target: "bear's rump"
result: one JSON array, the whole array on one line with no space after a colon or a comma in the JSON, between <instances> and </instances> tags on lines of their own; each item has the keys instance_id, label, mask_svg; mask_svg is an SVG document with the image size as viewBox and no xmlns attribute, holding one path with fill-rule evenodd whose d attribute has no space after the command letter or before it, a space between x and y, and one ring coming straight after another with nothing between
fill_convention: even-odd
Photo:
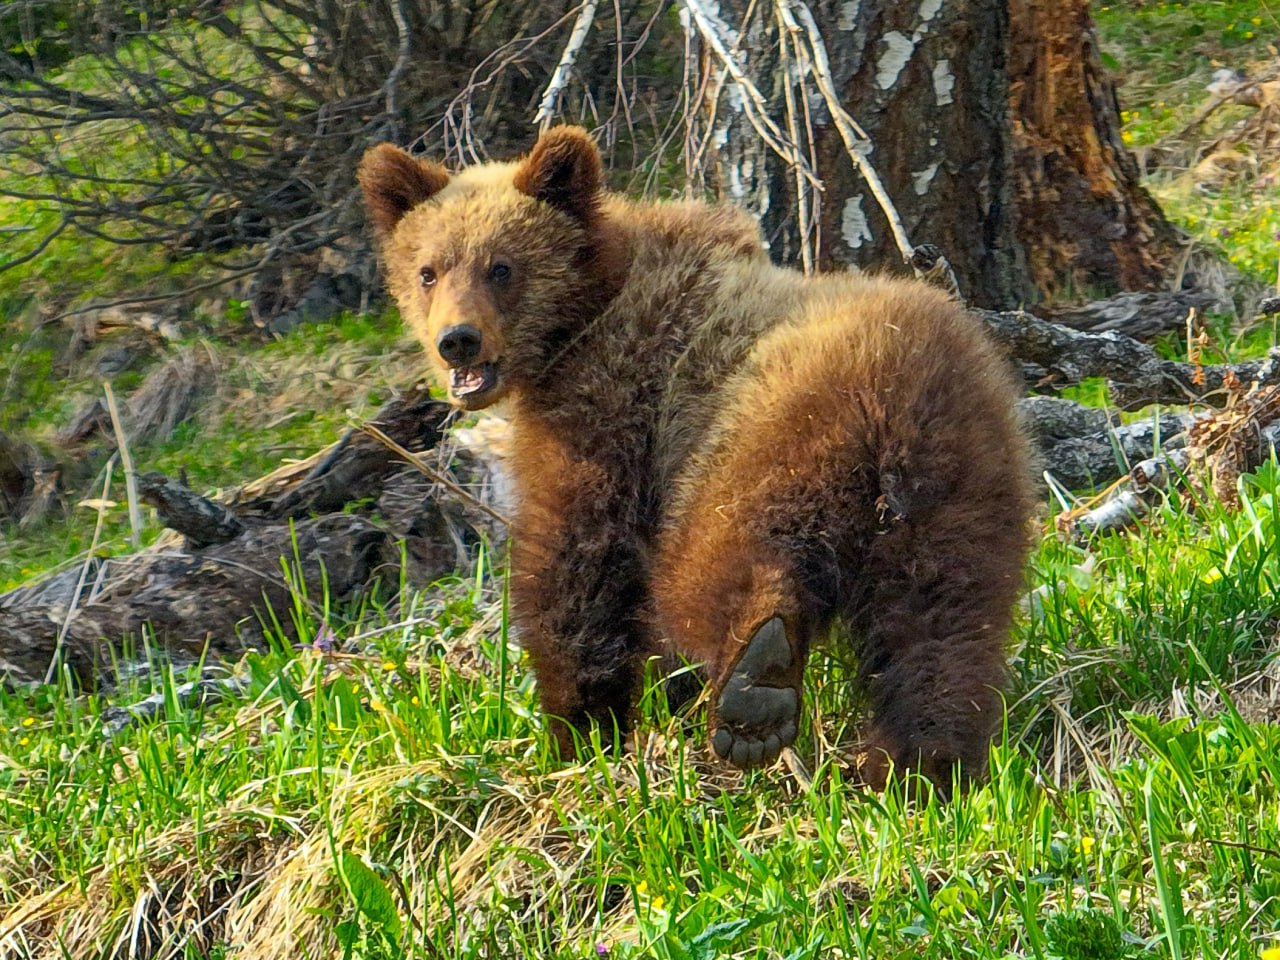
<instances>
[{"instance_id":1,"label":"bear's rump","mask_svg":"<svg viewBox=\"0 0 1280 960\"><path fill-rule=\"evenodd\" d=\"M663 526L676 531L692 511L737 526L794 563L798 577L811 582L832 606L844 607L865 566L887 547L967 552L962 543L984 542L1012 568L1021 563L1021 530L1006 521L1026 512L1027 469L1023 441L1013 417L1013 385L976 321L950 302L918 286L872 280L861 296L821 297L761 339L743 370L722 390L715 419L677 479Z\"/></svg>"}]
</instances>

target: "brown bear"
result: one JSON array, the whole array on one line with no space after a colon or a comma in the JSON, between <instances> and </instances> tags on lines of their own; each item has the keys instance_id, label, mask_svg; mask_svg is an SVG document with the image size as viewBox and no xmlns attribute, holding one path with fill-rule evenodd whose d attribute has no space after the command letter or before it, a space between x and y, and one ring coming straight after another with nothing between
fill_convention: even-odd
<instances>
[{"instance_id":1,"label":"brown bear","mask_svg":"<svg viewBox=\"0 0 1280 960\"><path fill-rule=\"evenodd\" d=\"M864 776L879 788L891 765L919 770L945 788L956 773L980 773L1001 705L1007 633L1022 580L1031 499L1026 442L1014 419L1014 382L977 320L940 291L919 282L846 273L808 277L768 262L757 226L741 210L698 202L637 203L605 191L601 158L588 133L566 126L548 131L521 161L477 165L454 174L385 143L367 152L358 175L383 252L390 291L436 364L454 405L474 411L504 399L513 429L514 514L511 589L519 635L536 672L542 705L565 751L591 720L626 727L647 656L672 649L703 665L712 684L711 746L741 768L772 761L796 737L809 641L838 619L853 643L872 713Z\"/></svg>"}]
</instances>

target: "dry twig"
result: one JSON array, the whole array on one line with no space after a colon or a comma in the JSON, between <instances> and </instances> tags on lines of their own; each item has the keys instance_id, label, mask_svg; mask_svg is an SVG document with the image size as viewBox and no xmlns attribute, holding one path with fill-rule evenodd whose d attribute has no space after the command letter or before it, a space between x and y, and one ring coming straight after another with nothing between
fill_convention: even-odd
<instances>
[{"instance_id":1,"label":"dry twig","mask_svg":"<svg viewBox=\"0 0 1280 960\"><path fill-rule=\"evenodd\" d=\"M788 30L804 35L807 47L806 66L813 76L826 105L845 145L847 154L880 206L887 220L904 263L910 264L915 250L893 203L878 174L867 158L872 145L865 132L847 111L834 87L825 42L808 6L800 0L775 0L776 7Z\"/></svg>"},{"instance_id":2,"label":"dry twig","mask_svg":"<svg viewBox=\"0 0 1280 960\"><path fill-rule=\"evenodd\" d=\"M599 0L586 0L583 4L571 35L563 51L559 62L546 88L533 122L539 125L540 130L545 131L550 125L555 114L556 103L567 81L587 35L593 24Z\"/></svg>"}]
</instances>

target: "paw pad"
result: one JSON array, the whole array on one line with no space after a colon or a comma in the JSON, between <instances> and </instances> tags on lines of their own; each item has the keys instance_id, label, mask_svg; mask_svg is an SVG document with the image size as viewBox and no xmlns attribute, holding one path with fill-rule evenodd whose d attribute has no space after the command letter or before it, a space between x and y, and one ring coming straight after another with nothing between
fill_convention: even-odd
<instances>
[{"instance_id":1,"label":"paw pad","mask_svg":"<svg viewBox=\"0 0 1280 960\"><path fill-rule=\"evenodd\" d=\"M784 748L795 741L800 700L798 690L791 686L793 655L783 622L780 617L773 617L756 631L722 689L716 705L711 741L715 754L741 768L758 766L776 759Z\"/></svg>"}]
</instances>

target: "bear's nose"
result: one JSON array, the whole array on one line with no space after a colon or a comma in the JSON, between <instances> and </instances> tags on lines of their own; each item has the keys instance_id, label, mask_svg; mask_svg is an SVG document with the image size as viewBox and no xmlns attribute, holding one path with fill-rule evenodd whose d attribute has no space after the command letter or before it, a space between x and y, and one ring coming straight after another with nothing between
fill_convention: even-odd
<instances>
[{"instance_id":1,"label":"bear's nose","mask_svg":"<svg viewBox=\"0 0 1280 960\"><path fill-rule=\"evenodd\" d=\"M449 327L441 333L437 340L437 351L446 362L456 366L467 364L479 354L483 337L478 329L468 323Z\"/></svg>"}]
</instances>

